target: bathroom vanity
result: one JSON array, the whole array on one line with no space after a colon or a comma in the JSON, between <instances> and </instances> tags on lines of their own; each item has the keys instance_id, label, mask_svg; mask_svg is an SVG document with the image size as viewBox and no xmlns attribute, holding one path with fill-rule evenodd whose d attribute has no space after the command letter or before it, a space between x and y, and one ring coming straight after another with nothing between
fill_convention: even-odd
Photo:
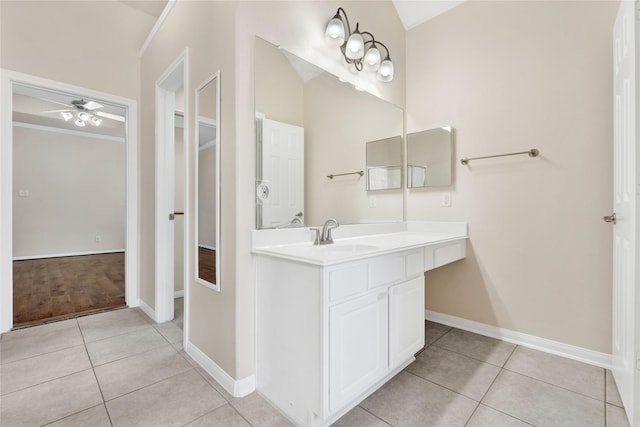
<instances>
[{"instance_id":1,"label":"bathroom vanity","mask_svg":"<svg viewBox=\"0 0 640 427\"><path fill-rule=\"evenodd\" d=\"M253 249L257 259L257 390L298 425L311 426L329 425L347 412L414 360L414 354L424 346L424 272L463 258L466 253L467 223L404 222L345 226L334 230L335 244L313 246L313 230L308 228L285 230L257 230L253 232Z\"/></svg>"}]
</instances>

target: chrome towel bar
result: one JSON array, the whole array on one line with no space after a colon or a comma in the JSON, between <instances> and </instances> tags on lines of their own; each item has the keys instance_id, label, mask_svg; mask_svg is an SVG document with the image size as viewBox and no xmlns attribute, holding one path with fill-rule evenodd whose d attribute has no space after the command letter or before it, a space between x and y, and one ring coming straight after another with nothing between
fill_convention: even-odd
<instances>
[{"instance_id":1,"label":"chrome towel bar","mask_svg":"<svg viewBox=\"0 0 640 427\"><path fill-rule=\"evenodd\" d=\"M539 154L539 150L534 148L530 150L521 152L517 152L504 154L484 156L480 157L468 158L462 158L460 161L462 165L468 165L469 161L476 160L492 158L510 156L516 155L527 154L531 157L537 157Z\"/></svg>"},{"instance_id":2,"label":"chrome towel bar","mask_svg":"<svg viewBox=\"0 0 640 427\"><path fill-rule=\"evenodd\" d=\"M363 175L364 177L364 171L360 170L362 171L350 172L349 173L333 174L327 175L327 178L332 179L335 177L339 176L343 176L357 174L362 177Z\"/></svg>"}]
</instances>

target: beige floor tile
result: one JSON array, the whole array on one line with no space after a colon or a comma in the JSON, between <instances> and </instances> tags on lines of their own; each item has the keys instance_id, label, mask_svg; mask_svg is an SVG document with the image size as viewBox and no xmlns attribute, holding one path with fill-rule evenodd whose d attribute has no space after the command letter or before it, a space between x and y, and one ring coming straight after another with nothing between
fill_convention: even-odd
<instances>
[{"instance_id":1,"label":"beige floor tile","mask_svg":"<svg viewBox=\"0 0 640 427\"><path fill-rule=\"evenodd\" d=\"M46 426L47 427L112 427L104 404L100 404L100 405L93 407L57 421Z\"/></svg>"},{"instance_id":2,"label":"beige floor tile","mask_svg":"<svg viewBox=\"0 0 640 427\"><path fill-rule=\"evenodd\" d=\"M490 408L481 404L478 407L466 426L464 427L525 427L531 425L508 415Z\"/></svg>"},{"instance_id":3,"label":"beige floor tile","mask_svg":"<svg viewBox=\"0 0 640 427\"><path fill-rule=\"evenodd\" d=\"M153 326L169 343L173 344L177 343L182 345L183 337L183 333L182 329L172 322L166 322L161 324L156 324Z\"/></svg>"},{"instance_id":4,"label":"beige floor tile","mask_svg":"<svg viewBox=\"0 0 640 427\"><path fill-rule=\"evenodd\" d=\"M390 427L390 425L358 406L357 406L334 423L331 425L334 427Z\"/></svg>"},{"instance_id":5,"label":"beige floor tile","mask_svg":"<svg viewBox=\"0 0 640 427\"><path fill-rule=\"evenodd\" d=\"M437 323L429 321L426 321L425 328L425 346L428 346L432 344L440 338L449 331L452 327L447 326Z\"/></svg>"},{"instance_id":6,"label":"beige floor tile","mask_svg":"<svg viewBox=\"0 0 640 427\"><path fill-rule=\"evenodd\" d=\"M600 426L604 425L604 403L592 398L509 371L503 369L481 403L531 424L549 427L557 426L568 427L581 427Z\"/></svg>"},{"instance_id":7,"label":"beige floor tile","mask_svg":"<svg viewBox=\"0 0 640 427\"><path fill-rule=\"evenodd\" d=\"M98 366L148 351L157 348L166 346L167 342L157 330L150 325L141 328L137 328L132 332L103 339L87 343L86 346L93 366Z\"/></svg>"},{"instance_id":8,"label":"beige floor tile","mask_svg":"<svg viewBox=\"0 0 640 427\"><path fill-rule=\"evenodd\" d=\"M78 323L82 332L84 339L87 343L115 336L133 332L141 328L146 327L152 323L145 315L140 313L137 309L126 308L78 318Z\"/></svg>"},{"instance_id":9,"label":"beige floor tile","mask_svg":"<svg viewBox=\"0 0 640 427\"><path fill-rule=\"evenodd\" d=\"M81 345L24 359L9 363L3 364L0 370L0 390L2 395L23 389L74 373L89 369L91 366L85 347Z\"/></svg>"},{"instance_id":10,"label":"beige floor tile","mask_svg":"<svg viewBox=\"0 0 640 427\"><path fill-rule=\"evenodd\" d=\"M224 387L215 380L183 350L179 352L201 376L217 391L221 394L226 401L229 401L233 399L232 395L224 389Z\"/></svg>"},{"instance_id":11,"label":"beige floor tile","mask_svg":"<svg viewBox=\"0 0 640 427\"><path fill-rule=\"evenodd\" d=\"M411 374L402 371L361 403L360 406L395 427L410 426L454 427L458 426L463 427L472 414L477 405L475 401Z\"/></svg>"},{"instance_id":12,"label":"beige floor tile","mask_svg":"<svg viewBox=\"0 0 640 427\"><path fill-rule=\"evenodd\" d=\"M228 403L199 418L193 422L186 425L185 427L251 427L249 423Z\"/></svg>"},{"instance_id":13,"label":"beige floor tile","mask_svg":"<svg viewBox=\"0 0 640 427\"><path fill-rule=\"evenodd\" d=\"M519 373L596 399L604 401L605 370L595 366L539 351L519 346L515 351L505 366L505 369Z\"/></svg>"},{"instance_id":14,"label":"beige floor tile","mask_svg":"<svg viewBox=\"0 0 640 427\"><path fill-rule=\"evenodd\" d=\"M623 405L615 380L611 371L606 369L606 378L605 376L606 384L606 402L623 408Z\"/></svg>"},{"instance_id":15,"label":"beige floor tile","mask_svg":"<svg viewBox=\"0 0 640 427\"><path fill-rule=\"evenodd\" d=\"M457 329L452 329L435 344L436 345L447 350L462 354L471 358L502 367L510 356L516 346L513 344L477 334Z\"/></svg>"},{"instance_id":16,"label":"beige floor tile","mask_svg":"<svg viewBox=\"0 0 640 427\"><path fill-rule=\"evenodd\" d=\"M606 407L606 427L630 427L630 425L626 413L624 409L615 405L607 404Z\"/></svg>"},{"instance_id":17,"label":"beige floor tile","mask_svg":"<svg viewBox=\"0 0 640 427\"><path fill-rule=\"evenodd\" d=\"M500 371L499 367L470 358L435 346L431 346L418 356L415 361L405 369L409 372L478 401L482 398Z\"/></svg>"},{"instance_id":18,"label":"beige floor tile","mask_svg":"<svg viewBox=\"0 0 640 427\"><path fill-rule=\"evenodd\" d=\"M72 319L63 321L50 323L9 332L1 335L0 354L1 363L6 363L68 348L84 344L82 338L76 319Z\"/></svg>"},{"instance_id":19,"label":"beige floor tile","mask_svg":"<svg viewBox=\"0 0 640 427\"><path fill-rule=\"evenodd\" d=\"M102 399L92 369L76 373L6 395L2 397L2 404L0 410L0 426L41 426L84 410L102 403Z\"/></svg>"},{"instance_id":20,"label":"beige floor tile","mask_svg":"<svg viewBox=\"0 0 640 427\"><path fill-rule=\"evenodd\" d=\"M280 426L278 427L293 426L283 415L258 393L255 392L245 397L239 398L232 398L229 402L252 426L257 427Z\"/></svg>"},{"instance_id":21,"label":"beige floor tile","mask_svg":"<svg viewBox=\"0 0 640 427\"><path fill-rule=\"evenodd\" d=\"M226 403L222 397L201 377L194 370L190 370L113 400L106 403L114 427L124 426L129 427L141 427L182 426L199 418Z\"/></svg>"},{"instance_id":22,"label":"beige floor tile","mask_svg":"<svg viewBox=\"0 0 640 427\"><path fill-rule=\"evenodd\" d=\"M191 366L180 354L167 343L165 346L123 359L99 366L94 369L106 402L110 400L180 373L193 370Z\"/></svg>"}]
</instances>

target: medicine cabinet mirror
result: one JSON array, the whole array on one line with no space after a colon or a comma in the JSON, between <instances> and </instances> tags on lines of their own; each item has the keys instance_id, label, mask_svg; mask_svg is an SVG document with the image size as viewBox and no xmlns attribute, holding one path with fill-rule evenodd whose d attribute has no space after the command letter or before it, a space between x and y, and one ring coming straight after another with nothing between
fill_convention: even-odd
<instances>
[{"instance_id":1,"label":"medicine cabinet mirror","mask_svg":"<svg viewBox=\"0 0 640 427\"><path fill-rule=\"evenodd\" d=\"M402 187L401 173L402 157L402 138L399 136L371 142L366 143L367 191L377 190L398 189Z\"/></svg>"},{"instance_id":2,"label":"medicine cabinet mirror","mask_svg":"<svg viewBox=\"0 0 640 427\"><path fill-rule=\"evenodd\" d=\"M445 186L449 186L452 182L452 161L453 129L450 125L445 127L435 128L419 132L407 134L407 187L412 188Z\"/></svg>"},{"instance_id":3,"label":"medicine cabinet mirror","mask_svg":"<svg viewBox=\"0 0 640 427\"><path fill-rule=\"evenodd\" d=\"M197 244L195 249L196 259L196 282L197 282L217 291L221 291L220 276L220 251L220 211L219 207L220 195L220 129L219 124L220 96L220 76L218 71L196 89L195 99L196 107L196 140L197 144L196 157L197 178L196 183L196 234Z\"/></svg>"},{"instance_id":4,"label":"medicine cabinet mirror","mask_svg":"<svg viewBox=\"0 0 640 427\"><path fill-rule=\"evenodd\" d=\"M367 142L383 140L403 134L403 110L367 92L358 90L353 84L341 81L335 76L299 57L256 36L255 43L256 178L255 190L257 228L282 228L321 225L329 218L336 218L342 224L382 221L401 221L403 217L403 191L383 191L372 194L367 191L366 164ZM398 170L402 163L398 161Z\"/></svg>"}]
</instances>

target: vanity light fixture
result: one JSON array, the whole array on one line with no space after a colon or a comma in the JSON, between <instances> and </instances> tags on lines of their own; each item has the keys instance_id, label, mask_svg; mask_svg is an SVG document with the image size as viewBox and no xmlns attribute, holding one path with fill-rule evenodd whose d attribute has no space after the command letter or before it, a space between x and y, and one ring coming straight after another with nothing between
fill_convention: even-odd
<instances>
[{"instance_id":1,"label":"vanity light fixture","mask_svg":"<svg viewBox=\"0 0 640 427\"><path fill-rule=\"evenodd\" d=\"M390 54L388 48L381 42L375 39L373 35L369 32L359 30L359 23L356 23L356 29L352 32L345 10L340 7L334 16L327 25L325 33L325 39L328 45L339 46L348 64L353 64L357 71L364 71L377 72L377 79L384 82L389 82L393 80L394 76L394 66L390 58ZM386 52L384 61L378 46L382 46Z\"/></svg>"}]
</instances>

